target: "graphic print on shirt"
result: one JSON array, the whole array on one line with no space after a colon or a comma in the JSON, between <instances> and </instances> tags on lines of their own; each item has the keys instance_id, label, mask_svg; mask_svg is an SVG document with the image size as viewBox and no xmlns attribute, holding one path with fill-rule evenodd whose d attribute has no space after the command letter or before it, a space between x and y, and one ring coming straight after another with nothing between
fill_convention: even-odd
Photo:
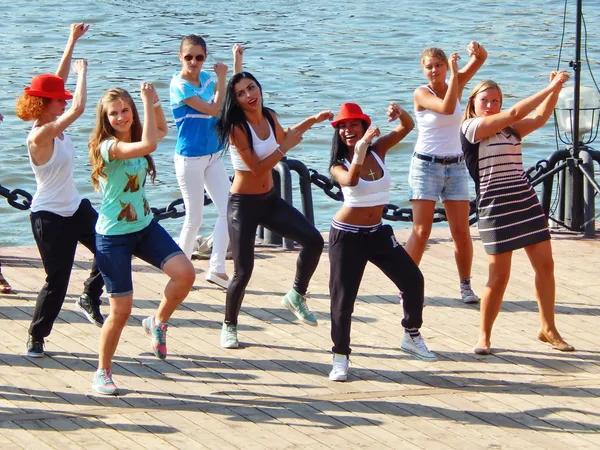
<instances>
[{"instance_id":1,"label":"graphic print on shirt","mask_svg":"<svg viewBox=\"0 0 600 450\"><path fill-rule=\"evenodd\" d=\"M125 172L126 175L128 179L128 181L125 187L123 192L137 192L140 188L139 183L139 179L138 174L130 175L129 173Z\"/></svg>"},{"instance_id":2,"label":"graphic print on shirt","mask_svg":"<svg viewBox=\"0 0 600 450\"><path fill-rule=\"evenodd\" d=\"M148 202L144 196L143 201L144 215L146 216L150 214L151 213L151 209Z\"/></svg>"},{"instance_id":3,"label":"graphic print on shirt","mask_svg":"<svg viewBox=\"0 0 600 450\"><path fill-rule=\"evenodd\" d=\"M121 208L122 208L117 218L118 222L124 219L128 222L133 222L137 220L137 214L134 207L131 203L125 203L121 201L120 202Z\"/></svg>"}]
</instances>

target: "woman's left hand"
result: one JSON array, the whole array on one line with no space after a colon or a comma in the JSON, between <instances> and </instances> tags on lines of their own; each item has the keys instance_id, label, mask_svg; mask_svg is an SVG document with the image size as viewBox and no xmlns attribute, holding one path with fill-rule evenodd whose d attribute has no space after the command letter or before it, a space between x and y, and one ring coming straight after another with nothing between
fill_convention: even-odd
<instances>
[{"instance_id":1,"label":"woman's left hand","mask_svg":"<svg viewBox=\"0 0 600 450\"><path fill-rule=\"evenodd\" d=\"M236 43L236 44L233 45L232 50L232 51L234 58L236 57L240 57L243 55L244 51L244 47L241 45Z\"/></svg>"},{"instance_id":2,"label":"woman's left hand","mask_svg":"<svg viewBox=\"0 0 600 450\"><path fill-rule=\"evenodd\" d=\"M482 52L483 48L479 43L475 41L471 41L467 46L467 51L470 57L475 56L473 57L478 58Z\"/></svg>"},{"instance_id":3,"label":"woman's left hand","mask_svg":"<svg viewBox=\"0 0 600 450\"><path fill-rule=\"evenodd\" d=\"M332 121L334 117L332 111L328 110L324 110L314 116L315 120L315 123L320 123L326 120Z\"/></svg>"},{"instance_id":4,"label":"woman's left hand","mask_svg":"<svg viewBox=\"0 0 600 450\"><path fill-rule=\"evenodd\" d=\"M388 121L391 122L399 118L403 110L401 107L394 102L390 102L390 103L386 111L386 113L388 117Z\"/></svg>"}]
</instances>

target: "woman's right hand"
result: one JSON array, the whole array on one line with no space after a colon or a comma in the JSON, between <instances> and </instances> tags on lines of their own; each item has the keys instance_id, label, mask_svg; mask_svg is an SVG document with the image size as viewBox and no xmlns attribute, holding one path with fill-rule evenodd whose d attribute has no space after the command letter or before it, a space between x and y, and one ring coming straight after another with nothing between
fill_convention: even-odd
<instances>
[{"instance_id":1,"label":"woman's right hand","mask_svg":"<svg viewBox=\"0 0 600 450\"><path fill-rule=\"evenodd\" d=\"M217 62L214 66L214 70L218 78L219 77L224 77L227 75L228 67L225 63Z\"/></svg>"},{"instance_id":2,"label":"woman's right hand","mask_svg":"<svg viewBox=\"0 0 600 450\"><path fill-rule=\"evenodd\" d=\"M87 70L87 60L85 59L79 59L75 61L73 65L73 69L74 73L79 74L86 74Z\"/></svg>"},{"instance_id":3,"label":"woman's right hand","mask_svg":"<svg viewBox=\"0 0 600 450\"><path fill-rule=\"evenodd\" d=\"M142 101L146 104L148 103L153 104L154 100L157 95L156 91L152 83L146 82L140 82L140 94Z\"/></svg>"},{"instance_id":4,"label":"woman's right hand","mask_svg":"<svg viewBox=\"0 0 600 450\"><path fill-rule=\"evenodd\" d=\"M370 145L375 137L379 137L380 135L380 131L378 127L376 126L372 126L367 129L362 139L364 141L368 144Z\"/></svg>"},{"instance_id":5,"label":"woman's right hand","mask_svg":"<svg viewBox=\"0 0 600 450\"><path fill-rule=\"evenodd\" d=\"M549 78L550 82L549 86L550 85L553 90L559 88L557 89L562 89L564 83L570 79L570 76L566 70L559 71L552 71Z\"/></svg>"},{"instance_id":6,"label":"woman's right hand","mask_svg":"<svg viewBox=\"0 0 600 450\"><path fill-rule=\"evenodd\" d=\"M284 140L282 146L285 153L291 149L301 142L303 138L301 133L297 130L289 128L286 131Z\"/></svg>"},{"instance_id":7,"label":"woman's right hand","mask_svg":"<svg viewBox=\"0 0 600 450\"><path fill-rule=\"evenodd\" d=\"M232 50L233 56L234 58L238 57L242 57L243 53L244 53L244 49L241 45L236 43L236 44L233 45Z\"/></svg>"},{"instance_id":8,"label":"woman's right hand","mask_svg":"<svg viewBox=\"0 0 600 450\"><path fill-rule=\"evenodd\" d=\"M460 59L459 54L455 52L450 55L449 61L449 65L452 76L458 74L458 60Z\"/></svg>"}]
</instances>

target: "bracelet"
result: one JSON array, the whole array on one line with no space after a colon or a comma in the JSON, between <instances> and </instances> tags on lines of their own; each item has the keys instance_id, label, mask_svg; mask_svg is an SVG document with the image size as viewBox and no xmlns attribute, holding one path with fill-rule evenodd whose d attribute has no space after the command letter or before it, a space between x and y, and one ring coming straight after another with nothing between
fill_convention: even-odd
<instances>
[{"instance_id":1,"label":"bracelet","mask_svg":"<svg viewBox=\"0 0 600 450\"><path fill-rule=\"evenodd\" d=\"M153 105L154 108L161 106L160 100L157 100Z\"/></svg>"},{"instance_id":2,"label":"bracelet","mask_svg":"<svg viewBox=\"0 0 600 450\"><path fill-rule=\"evenodd\" d=\"M286 157L286 154L282 151L280 146L278 145L275 150L279 152L282 156L282 157Z\"/></svg>"}]
</instances>

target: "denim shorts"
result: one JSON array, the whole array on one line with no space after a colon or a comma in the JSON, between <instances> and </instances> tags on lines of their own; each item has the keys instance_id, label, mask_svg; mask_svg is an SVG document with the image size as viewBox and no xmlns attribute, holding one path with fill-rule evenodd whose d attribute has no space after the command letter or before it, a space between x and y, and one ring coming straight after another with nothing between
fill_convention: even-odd
<instances>
[{"instance_id":1,"label":"denim shorts","mask_svg":"<svg viewBox=\"0 0 600 450\"><path fill-rule=\"evenodd\" d=\"M135 256L156 267L161 269L168 260L175 256L184 253L162 226L152 221L147 227L137 232L120 235L106 235L96 234L96 258L98 267L103 277L107 292L112 297L120 297L129 295L133 293L132 274L132 256Z\"/></svg>"},{"instance_id":2,"label":"denim shorts","mask_svg":"<svg viewBox=\"0 0 600 450\"><path fill-rule=\"evenodd\" d=\"M438 162L424 161L413 156L411 159L411 164L409 172L409 181L410 195L409 200L429 200L436 201L440 198L442 202L447 200L454 201L470 201L468 183L469 177L465 162L464 161L450 164L443 164Z\"/></svg>"}]
</instances>

